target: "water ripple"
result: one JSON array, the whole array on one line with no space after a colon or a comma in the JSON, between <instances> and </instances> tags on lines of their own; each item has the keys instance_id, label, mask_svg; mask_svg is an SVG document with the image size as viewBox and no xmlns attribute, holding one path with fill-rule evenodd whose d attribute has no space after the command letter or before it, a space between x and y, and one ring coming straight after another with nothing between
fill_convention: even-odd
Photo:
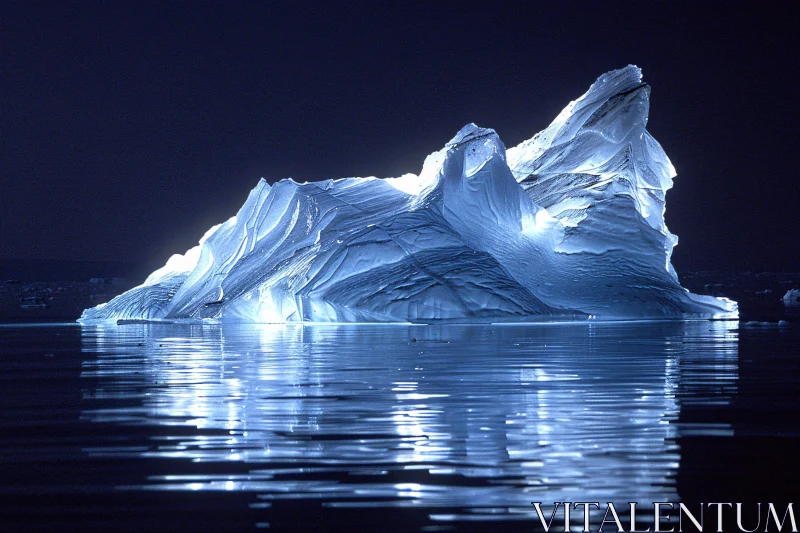
<instances>
[{"instance_id":1,"label":"water ripple","mask_svg":"<svg viewBox=\"0 0 800 533\"><path fill-rule=\"evenodd\" d=\"M732 432L727 424L677 423L682 405L725 405L737 391L737 331L727 322L677 322L669 323L496 326L266 326L130 325L116 328L86 327L82 328L84 418L97 423L151 427L147 446L118 443L84 448L89 457L134 457L189 461L197 466L191 473L176 467L174 474L149 476L147 482L120 488L175 491L250 491L257 495L253 506L267 507L275 499L317 499L335 507L426 507L439 520L469 517L531 518L531 501L615 501L677 501L674 479L681 456L675 439L682 434L724 435ZM463 508L462 515L435 512L436 508Z\"/></svg>"}]
</instances>

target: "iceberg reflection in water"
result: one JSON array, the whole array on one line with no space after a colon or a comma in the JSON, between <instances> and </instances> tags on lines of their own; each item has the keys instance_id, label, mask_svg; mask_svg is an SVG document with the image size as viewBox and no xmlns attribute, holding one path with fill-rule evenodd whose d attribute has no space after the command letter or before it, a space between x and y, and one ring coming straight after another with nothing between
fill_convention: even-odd
<instances>
[{"instance_id":1,"label":"iceberg reflection in water","mask_svg":"<svg viewBox=\"0 0 800 533\"><path fill-rule=\"evenodd\" d=\"M461 516L530 517L534 512L530 502L577 501L677 501L674 479L681 456L674 438L688 432L707 434L731 433L730 426L678 424L680 405L726 403L735 391L737 376L737 323L713 322L530 325L520 326L279 325L213 326L156 324L82 328L84 396L90 407L83 416L98 423L142 426L152 445L136 448L116 446L84 450L91 455L176 459L193 465L190 475L183 466L173 475L150 476L142 485L125 489L252 491L265 508L272 499L322 499L330 506L413 506L464 510Z\"/></svg>"}]
</instances>

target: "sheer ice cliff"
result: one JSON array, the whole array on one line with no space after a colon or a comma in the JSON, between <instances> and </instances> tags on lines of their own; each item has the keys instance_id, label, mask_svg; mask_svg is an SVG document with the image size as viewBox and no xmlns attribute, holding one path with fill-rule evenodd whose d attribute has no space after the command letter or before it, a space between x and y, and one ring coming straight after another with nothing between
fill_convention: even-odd
<instances>
[{"instance_id":1,"label":"sheer ice cliff","mask_svg":"<svg viewBox=\"0 0 800 533\"><path fill-rule=\"evenodd\" d=\"M235 216L205 233L198 246L172 258L141 285L104 304L84 311L81 323L126 320L206 320L260 322L409 322L451 320L467 322L557 319L737 318L737 304L727 299L692 294L681 287L669 260L677 238L664 226L665 195L676 172L658 142L646 131L650 90L634 65L602 75L583 96L569 104L543 132L507 151L495 131L469 124L440 150L427 157L419 175L408 174L395 178L350 178L302 184L286 179L271 186L262 178Z\"/></svg>"}]
</instances>

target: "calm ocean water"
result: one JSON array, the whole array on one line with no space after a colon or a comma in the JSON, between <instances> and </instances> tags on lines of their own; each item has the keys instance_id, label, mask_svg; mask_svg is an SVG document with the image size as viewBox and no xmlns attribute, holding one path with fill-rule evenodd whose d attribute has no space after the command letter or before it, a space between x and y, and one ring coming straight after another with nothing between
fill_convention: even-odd
<instances>
[{"instance_id":1,"label":"calm ocean water","mask_svg":"<svg viewBox=\"0 0 800 533\"><path fill-rule=\"evenodd\" d=\"M626 502L795 501L800 477L800 335L797 327L744 327L736 322L695 322L461 326L457 325L247 326L133 325L106 328L40 324L0 326L0 363L3 394L0 423L0 531L121 531L319 530L358 531L537 530L538 519L530 502L579 501Z\"/></svg>"}]
</instances>

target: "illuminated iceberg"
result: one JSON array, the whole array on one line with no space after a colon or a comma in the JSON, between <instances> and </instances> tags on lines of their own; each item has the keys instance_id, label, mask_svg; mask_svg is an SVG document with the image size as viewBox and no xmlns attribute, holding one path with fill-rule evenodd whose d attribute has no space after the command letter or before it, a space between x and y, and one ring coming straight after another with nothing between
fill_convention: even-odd
<instances>
[{"instance_id":1,"label":"illuminated iceberg","mask_svg":"<svg viewBox=\"0 0 800 533\"><path fill-rule=\"evenodd\" d=\"M107 303L83 312L81 323L126 320L203 320L265 322L417 322L443 320L470 322L563 319L736 318L738 306L730 300L692 294L680 286L669 259L677 239L664 225L665 193L672 185L675 170L659 144L646 131L650 91L637 67L630 66L601 76L582 97L568 105L547 129L508 151L494 131L469 123L442 149L428 156L419 175L408 174L395 178L351 178L304 184L285 179L271 186L262 178L236 216L206 232L196 248L175 256L138 286Z\"/></svg>"}]
</instances>

